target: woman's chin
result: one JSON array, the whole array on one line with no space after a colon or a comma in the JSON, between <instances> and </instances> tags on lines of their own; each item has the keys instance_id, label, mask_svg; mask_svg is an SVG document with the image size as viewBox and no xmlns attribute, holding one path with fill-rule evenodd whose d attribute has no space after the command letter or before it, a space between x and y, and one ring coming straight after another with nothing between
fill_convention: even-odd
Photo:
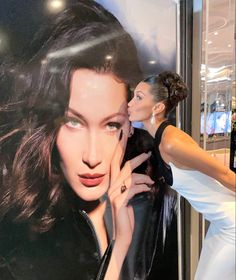
<instances>
[{"instance_id":1,"label":"woman's chin","mask_svg":"<svg viewBox=\"0 0 236 280\"><path fill-rule=\"evenodd\" d=\"M129 121L132 122L140 122L140 120L136 118L131 118L133 117L129 118Z\"/></svg>"},{"instance_id":2,"label":"woman's chin","mask_svg":"<svg viewBox=\"0 0 236 280\"><path fill-rule=\"evenodd\" d=\"M100 200L107 192L108 187L106 186L97 186L87 187L82 185L78 188L75 187L74 189L72 186L72 190L73 188L75 192L80 198L81 199L85 201L93 201Z\"/></svg>"},{"instance_id":3,"label":"woman's chin","mask_svg":"<svg viewBox=\"0 0 236 280\"><path fill-rule=\"evenodd\" d=\"M129 115L129 121L131 122L138 121L136 120L135 119L132 115Z\"/></svg>"}]
</instances>

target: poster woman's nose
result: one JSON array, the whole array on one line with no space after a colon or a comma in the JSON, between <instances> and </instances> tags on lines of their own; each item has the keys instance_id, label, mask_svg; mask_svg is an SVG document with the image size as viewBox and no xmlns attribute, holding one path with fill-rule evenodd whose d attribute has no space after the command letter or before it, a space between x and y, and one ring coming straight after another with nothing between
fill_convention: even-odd
<instances>
[{"instance_id":1,"label":"poster woman's nose","mask_svg":"<svg viewBox=\"0 0 236 280\"><path fill-rule=\"evenodd\" d=\"M102 144L99 140L95 133L90 133L84 145L84 149L82 159L83 163L87 165L88 167L92 169L98 166L102 161L102 154L101 152L102 148Z\"/></svg>"}]
</instances>

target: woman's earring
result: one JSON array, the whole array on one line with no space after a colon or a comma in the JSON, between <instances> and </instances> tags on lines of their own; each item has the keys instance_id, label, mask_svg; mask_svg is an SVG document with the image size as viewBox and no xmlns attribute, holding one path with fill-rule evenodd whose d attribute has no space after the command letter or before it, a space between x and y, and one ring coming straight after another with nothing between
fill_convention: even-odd
<instances>
[{"instance_id":1,"label":"woman's earring","mask_svg":"<svg viewBox=\"0 0 236 280\"><path fill-rule=\"evenodd\" d=\"M154 125L155 123L155 116L153 112L150 120L151 125Z\"/></svg>"}]
</instances>

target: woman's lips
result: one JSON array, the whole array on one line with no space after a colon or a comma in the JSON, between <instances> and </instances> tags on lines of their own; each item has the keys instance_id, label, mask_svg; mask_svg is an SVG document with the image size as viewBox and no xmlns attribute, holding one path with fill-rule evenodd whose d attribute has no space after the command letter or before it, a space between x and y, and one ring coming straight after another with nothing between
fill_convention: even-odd
<instances>
[{"instance_id":1,"label":"woman's lips","mask_svg":"<svg viewBox=\"0 0 236 280\"><path fill-rule=\"evenodd\" d=\"M105 174L82 174L77 176L79 176L79 178L80 182L84 185L88 187L93 187L98 185L101 184L104 178Z\"/></svg>"}]
</instances>

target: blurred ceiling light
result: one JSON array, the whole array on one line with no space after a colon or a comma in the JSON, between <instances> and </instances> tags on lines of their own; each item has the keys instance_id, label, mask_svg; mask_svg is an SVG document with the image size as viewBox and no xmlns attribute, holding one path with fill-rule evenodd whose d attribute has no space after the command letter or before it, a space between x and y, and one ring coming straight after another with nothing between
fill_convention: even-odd
<instances>
[{"instance_id":1,"label":"blurred ceiling light","mask_svg":"<svg viewBox=\"0 0 236 280\"><path fill-rule=\"evenodd\" d=\"M207 67L207 69L204 63L203 65L202 63L200 72L201 76L201 80L204 81L207 79L207 82L211 83L211 82L230 81L231 81L231 70L226 67L228 66L224 65L220 67Z\"/></svg>"},{"instance_id":2,"label":"blurred ceiling light","mask_svg":"<svg viewBox=\"0 0 236 280\"><path fill-rule=\"evenodd\" d=\"M231 44L228 44L228 47L231 47Z\"/></svg>"},{"instance_id":3,"label":"blurred ceiling light","mask_svg":"<svg viewBox=\"0 0 236 280\"><path fill-rule=\"evenodd\" d=\"M218 35L218 32L216 31L215 30L214 35Z\"/></svg>"},{"instance_id":4,"label":"blurred ceiling light","mask_svg":"<svg viewBox=\"0 0 236 280\"><path fill-rule=\"evenodd\" d=\"M207 43L208 45L212 44L212 41L208 41Z\"/></svg>"},{"instance_id":5,"label":"blurred ceiling light","mask_svg":"<svg viewBox=\"0 0 236 280\"><path fill-rule=\"evenodd\" d=\"M47 4L47 8L50 13L57 13L61 11L65 8L65 0L48 0L46 6Z\"/></svg>"},{"instance_id":6,"label":"blurred ceiling light","mask_svg":"<svg viewBox=\"0 0 236 280\"><path fill-rule=\"evenodd\" d=\"M231 81L231 79L229 77L223 76L218 78L212 79L207 79L207 82L210 83L224 81ZM204 81L206 80L205 77L201 77L201 80Z\"/></svg>"},{"instance_id":7,"label":"blurred ceiling light","mask_svg":"<svg viewBox=\"0 0 236 280\"><path fill-rule=\"evenodd\" d=\"M155 64L157 62L155 60L151 60L150 59L149 64Z\"/></svg>"},{"instance_id":8,"label":"blurred ceiling light","mask_svg":"<svg viewBox=\"0 0 236 280\"><path fill-rule=\"evenodd\" d=\"M208 72L212 73L216 73L221 71L227 66L224 65L220 67L208 67Z\"/></svg>"},{"instance_id":9,"label":"blurred ceiling light","mask_svg":"<svg viewBox=\"0 0 236 280\"><path fill-rule=\"evenodd\" d=\"M112 56L110 55L106 55L105 59L107 60L111 60L112 58Z\"/></svg>"},{"instance_id":10,"label":"blurred ceiling light","mask_svg":"<svg viewBox=\"0 0 236 280\"><path fill-rule=\"evenodd\" d=\"M43 59L42 61L41 59L41 64L43 65L47 64L47 59Z\"/></svg>"}]
</instances>

